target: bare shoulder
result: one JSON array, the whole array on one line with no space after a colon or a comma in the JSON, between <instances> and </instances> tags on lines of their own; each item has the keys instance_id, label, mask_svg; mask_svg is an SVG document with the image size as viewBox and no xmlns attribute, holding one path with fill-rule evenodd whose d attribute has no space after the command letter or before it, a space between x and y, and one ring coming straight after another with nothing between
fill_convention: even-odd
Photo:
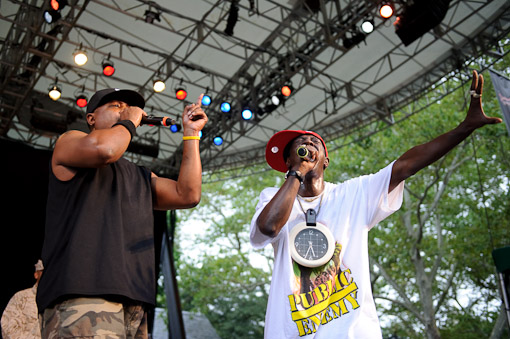
<instances>
[{"instance_id":1,"label":"bare shoulder","mask_svg":"<svg viewBox=\"0 0 510 339\"><path fill-rule=\"evenodd\" d=\"M57 143L62 143L62 141L69 140L76 138L84 137L84 136L88 135L88 134L82 131L76 130L71 130L67 131L58 137Z\"/></svg>"}]
</instances>

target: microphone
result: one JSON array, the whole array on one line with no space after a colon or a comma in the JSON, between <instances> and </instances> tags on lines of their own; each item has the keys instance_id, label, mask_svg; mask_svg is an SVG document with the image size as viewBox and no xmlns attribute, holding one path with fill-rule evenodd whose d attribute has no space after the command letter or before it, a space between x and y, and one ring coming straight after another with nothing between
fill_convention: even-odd
<instances>
[{"instance_id":1,"label":"microphone","mask_svg":"<svg viewBox=\"0 0 510 339\"><path fill-rule=\"evenodd\" d=\"M175 122L174 120L168 117L156 117L151 115L149 116L142 116L142 117L140 125L146 125L165 126L170 126L176 123Z\"/></svg>"},{"instance_id":2,"label":"microphone","mask_svg":"<svg viewBox=\"0 0 510 339\"><path fill-rule=\"evenodd\" d=\"M304 158L308 156L309 152L306 146L299 146L296 151L298 156L301 158Z\"/></svg>"}]
</instances>

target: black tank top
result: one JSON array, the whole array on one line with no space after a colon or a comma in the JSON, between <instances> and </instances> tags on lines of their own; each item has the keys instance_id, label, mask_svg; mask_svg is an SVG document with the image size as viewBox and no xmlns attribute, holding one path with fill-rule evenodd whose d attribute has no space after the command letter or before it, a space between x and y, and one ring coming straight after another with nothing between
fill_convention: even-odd
<instances>
[{"instance_id":1,"label":"black tank top","mask_svg":"<svg viewBox=\"0 0 510 339\"><path fill-rule=\"evenodd\" d=\"M68 295L79 296L103 296L108 295L126 298L155 305L156 285L155 269L153 208L150 182L151 172L122 158L116 162L103 168L79 169L74 178L68 181L59 181L50 170L45 232L42 256L45 269L38 287L37 302L40 312L58 300Z\"/></svg>"}]
</instances>

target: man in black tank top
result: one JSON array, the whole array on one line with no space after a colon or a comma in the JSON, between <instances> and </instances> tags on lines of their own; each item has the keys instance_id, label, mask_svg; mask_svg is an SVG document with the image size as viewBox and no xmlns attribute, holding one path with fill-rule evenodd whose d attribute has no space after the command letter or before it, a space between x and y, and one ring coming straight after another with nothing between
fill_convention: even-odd
<instances>
[{"instance_id":1,"label":"man in black tank top","mask_svg":"<svg viewBox=\"0 0 510 339\"><path fill-rule=\"evenodd\" d=\"M122 158L146 113L142 110L146 102L139 93L129 90L105 89L95 93L88 104L86 117L91 133L74 130L66 132L57 140L51 161L45 233L42 256L45 267L36 298L42 323L41 328L43 338L99 336L148 337L145 305L154 305L156 293L154 239L152 210L182 209L197 206L201 197L201 164L199 150L199 133L209 119L200 107L201 96L195 104L186 106L182 115L183 137L183 155L178 181L157 176L145 167L138 166Z\"/></svg>"}]
</instances>

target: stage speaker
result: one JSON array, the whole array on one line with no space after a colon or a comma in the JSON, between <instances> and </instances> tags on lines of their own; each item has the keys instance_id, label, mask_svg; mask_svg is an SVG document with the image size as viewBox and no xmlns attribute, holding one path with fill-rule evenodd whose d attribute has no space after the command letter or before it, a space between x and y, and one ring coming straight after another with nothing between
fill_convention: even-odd
<instances>
[{"instance_id":1,"label":"stage speaker","mask_svg":"<svg viewBox=\"0 0 510 339\"><path fill-rule=\"evenodd\" d=\"M398 15L394 24L395 26L395 31L405 46L409 45L417 39L422 36L431 29L437 26L444 19L449 7L450 0L416 0L405 7L404 8L402 13Z\"/></svg>"}]
</instances>

